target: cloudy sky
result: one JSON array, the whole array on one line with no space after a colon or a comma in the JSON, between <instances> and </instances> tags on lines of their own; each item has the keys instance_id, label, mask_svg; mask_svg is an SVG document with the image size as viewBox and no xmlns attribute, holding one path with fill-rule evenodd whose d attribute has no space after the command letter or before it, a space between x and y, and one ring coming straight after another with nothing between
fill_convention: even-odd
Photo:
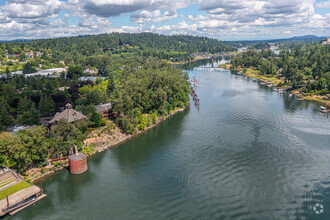
<instances>
[{"instance_id":1,"label":"cloudy sky","mask_svg":"<svg viewBox=\"0 0 330 220\"><path fill-rule=\"evenodd\" d=\"M8 40L20 38L30 39L59 37L116 32L151 32L163 34L185 34L206 36L223 40L264 39L284 38L309 34L321 36L330 36L330 0L0 0L0 40Z\"/></svg>"}]
</instances>

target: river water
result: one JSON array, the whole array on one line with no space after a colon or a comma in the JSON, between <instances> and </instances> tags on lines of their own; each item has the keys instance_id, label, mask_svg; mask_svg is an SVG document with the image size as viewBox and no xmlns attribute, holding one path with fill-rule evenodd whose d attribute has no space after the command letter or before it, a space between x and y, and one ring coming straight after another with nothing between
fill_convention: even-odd
<instances>
[{"instance_id":1,"label":"river water","mask_svg":"<svg viewBox=\"0 0 330 220\"><path fill-rule=\"evenodd\" d=\"M43 182L44 190L48 197L14 216L7 216L6 219L330 219L330 114L324 114L318 111L319 105L308 101L299 101L293 96L277 93L253 80L227 72L218 72L211 69L193 69L194 66L187 66L189 74L196 77L199 84L197 91L201 104L199 110L193 104L185 111L176 115L153 129L124 144L88 159L88 171L80 175L71 175L66 169L50 177ZM211 65L206 61L201 61L193 65Z\"/></svg>"}]
</instances>

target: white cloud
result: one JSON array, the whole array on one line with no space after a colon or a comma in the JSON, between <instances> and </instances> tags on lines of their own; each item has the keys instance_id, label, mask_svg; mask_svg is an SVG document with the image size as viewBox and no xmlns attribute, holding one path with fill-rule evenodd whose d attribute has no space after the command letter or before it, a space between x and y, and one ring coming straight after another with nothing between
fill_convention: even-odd
<instances>
[{"instance_id":1,"label":"white cloud","mask_svg":"<svg viewBox=\"0 0 330 220\"><path fill-rule=\"evenodd\" d=\"M323 15L315 14L314 7L329 8L329 0L317 3L313 0L207 0L116 0L68 0L67 2L59 0L8 0L3 7L0 7L0 39L19 38L42 38L88 34L95 34L107 32L139 32L148 31L165 34L186 34L201 35L224 39L231 39L236 36L241 39L248 38L269 38L284 37L291 35L313 34L318 35L330 35L330 14ZM113 27L112 18L126 13L130 13L130 19L135 25L129 24L129 21L124 21L124 25L120 27ZM182 9L197 3L200 11L193 11L194 15L187 16L177 13ZM177 24L170 25L166 22L173 19L180 20ZM72 24L72 16L80 20ZM59 15L61 10L65 10L66 15ZM150 24L151 28L146 29Z\"/></svg>"},{"instance_id":2,"label":"white cloud","mask_svg":"<svg viewBox=\"0 0 330 220\"><path fill-rule=\"evenodd\" d=\"M315 5L319 8L330 8L330 0L326 1L319 2Z\"/></svg>"},{"instance_id":3,"label":"white cloud","mask_svg":"<svg viewBox=\"0 0 330 220\"><path fill-rule=\"evenodd\" d=\"M49 17L50 16L59 13L62 7L62 3L58 0L8 0L8 1L3 8L8 18L13 18L32 19Z\"/></svg>"}]
</instances>

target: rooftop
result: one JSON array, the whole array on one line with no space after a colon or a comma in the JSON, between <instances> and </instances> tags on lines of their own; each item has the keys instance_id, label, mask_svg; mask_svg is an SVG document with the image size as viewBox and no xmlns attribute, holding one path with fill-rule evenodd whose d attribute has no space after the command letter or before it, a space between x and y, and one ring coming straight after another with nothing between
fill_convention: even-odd
<instances>
[{"instance_id":1,"label":"rooftop","mask_svg":"<svg viewBox=\"0 0 330 220\"><path fill-rule=\"evenodd\" d=\"M111 110L112 106L112 104L110 103L104 103L106 104L98 105L96 107L96 112L100 113L103 112Z\"/></svg>"},{"instance_id":2,"label":"rooftop","mask_svg":"<svg viewBox=\"0 0 330 220\"><path fill-rule=\"evenodd\" d=\"M49 124L53 124L57 122L62 119L64 119L68 122L71 123L75 121L78 121L83 119L87 119L87 117L80 112L77 111L71 108L71 105L68 105L67 103L66 108L63 112L59 113L56 113L52 120L49 121Z\"/></svg>"}]
</instances>

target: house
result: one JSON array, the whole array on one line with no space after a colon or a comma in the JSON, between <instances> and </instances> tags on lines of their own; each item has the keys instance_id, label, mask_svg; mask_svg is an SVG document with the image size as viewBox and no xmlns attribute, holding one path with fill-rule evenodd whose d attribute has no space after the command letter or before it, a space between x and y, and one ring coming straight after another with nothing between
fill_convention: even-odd
<instances>
[{"instance_id":1,"label":"house","mask_svg":"<svg viewBox=\"0 0 330 220\"><path fill-rule=\"evenodd\" d=\"M65 87L60 87L59 86L58 91L63 92L69 89L71 87L63 86Z\"/></svg>"},{"instance_id":2,"label":"house","mask_svg":"<svg viewBox=\"0 0 330 220\"><path fill-rule=\"evenodd\" d=\"M28 52L25 53L26 57L30 58L34 56L34 52L32 51Z\"/></svg>"},{"instance_id":3,"label":"house","mask_svg":"<svg viewBox=\"0 0 330 220\"><path fill-rule=\"evenodd\" d=\"M72 109L72 105L68 103L65 107L66 109L63 111L59 113L59 112L56 113L52 120L49 121L50 126L51 125L55 124L62 119L65 119L67 122L72 123L76 121L80 121L84 119L87 119L87 117L80 112L76 111L77 110Z\"/></svg>"},{"instance_id":4,"label":"house","mask_svg":"<svg viewBox=\"0 0 330 220\"><path fill-rule=\"evenodd\" d=\"M322 42L323 45L330 45L330 38L327 38L327 40Z\"/></svg>"},{"instance_id":5,"label":"house","mask_svg":"<svg viewBox=\"0 0 330 220\"><path fill-rule=\"evenodd\" d=\"M27 58L33 58L34 56L34 52L32 51L28 51L30 52L26 52L25 54ZM36 55L38 57L42 56L42 54L39 50L38 52L37 50Z\"/></svg>"},{"instance_id":6,"label":"house","mask_svg":"<svg viewBox=\"0 0 330 220\"><path fill-rule=\"evenodd\" d=\"M95 81L99 78L102 78L104 80L107 78L103 77L93 77L89 76L91 77L86 76L84 77L82 77L78 78L78 81L86 81L91 80L89 81L97 82Z\"/></svg>"},{"instance_id":7,"label":"house","mask_svg":"<svg viewBox=\"0 0 330 220\"><path fill-rule=\"evenodd\" d=\"M97 105L96 107L96 111L97 113L101 113L102 114L102 118L105 119L109 119L111 117L112 111L112 104L110 103L105 103L107 104Z\"/></svg>"},{"instance_id":8,"label":"house","mask_svg":"<svg viewBox=\"0 0 330 220\"><path fill-rule=\"evenodd\" d=\"M84 70L84 74L94 74L92 75L98 74L98 69L92 69L88 68Z\"/></svg>"},{"instance_id":9,"label":"house","mask_svg":"<svg viewBox=\"0 0 330 220\"><path fill-rule=\"evenodd\" d=\"M41 70L35 73L27 74L23 75L26 77L43 76L47 76L55 78L60 77L60 75L63 71L65 73L68 71L64 68L55 68L51 69Z\"/></svg>"}]
</instances>

